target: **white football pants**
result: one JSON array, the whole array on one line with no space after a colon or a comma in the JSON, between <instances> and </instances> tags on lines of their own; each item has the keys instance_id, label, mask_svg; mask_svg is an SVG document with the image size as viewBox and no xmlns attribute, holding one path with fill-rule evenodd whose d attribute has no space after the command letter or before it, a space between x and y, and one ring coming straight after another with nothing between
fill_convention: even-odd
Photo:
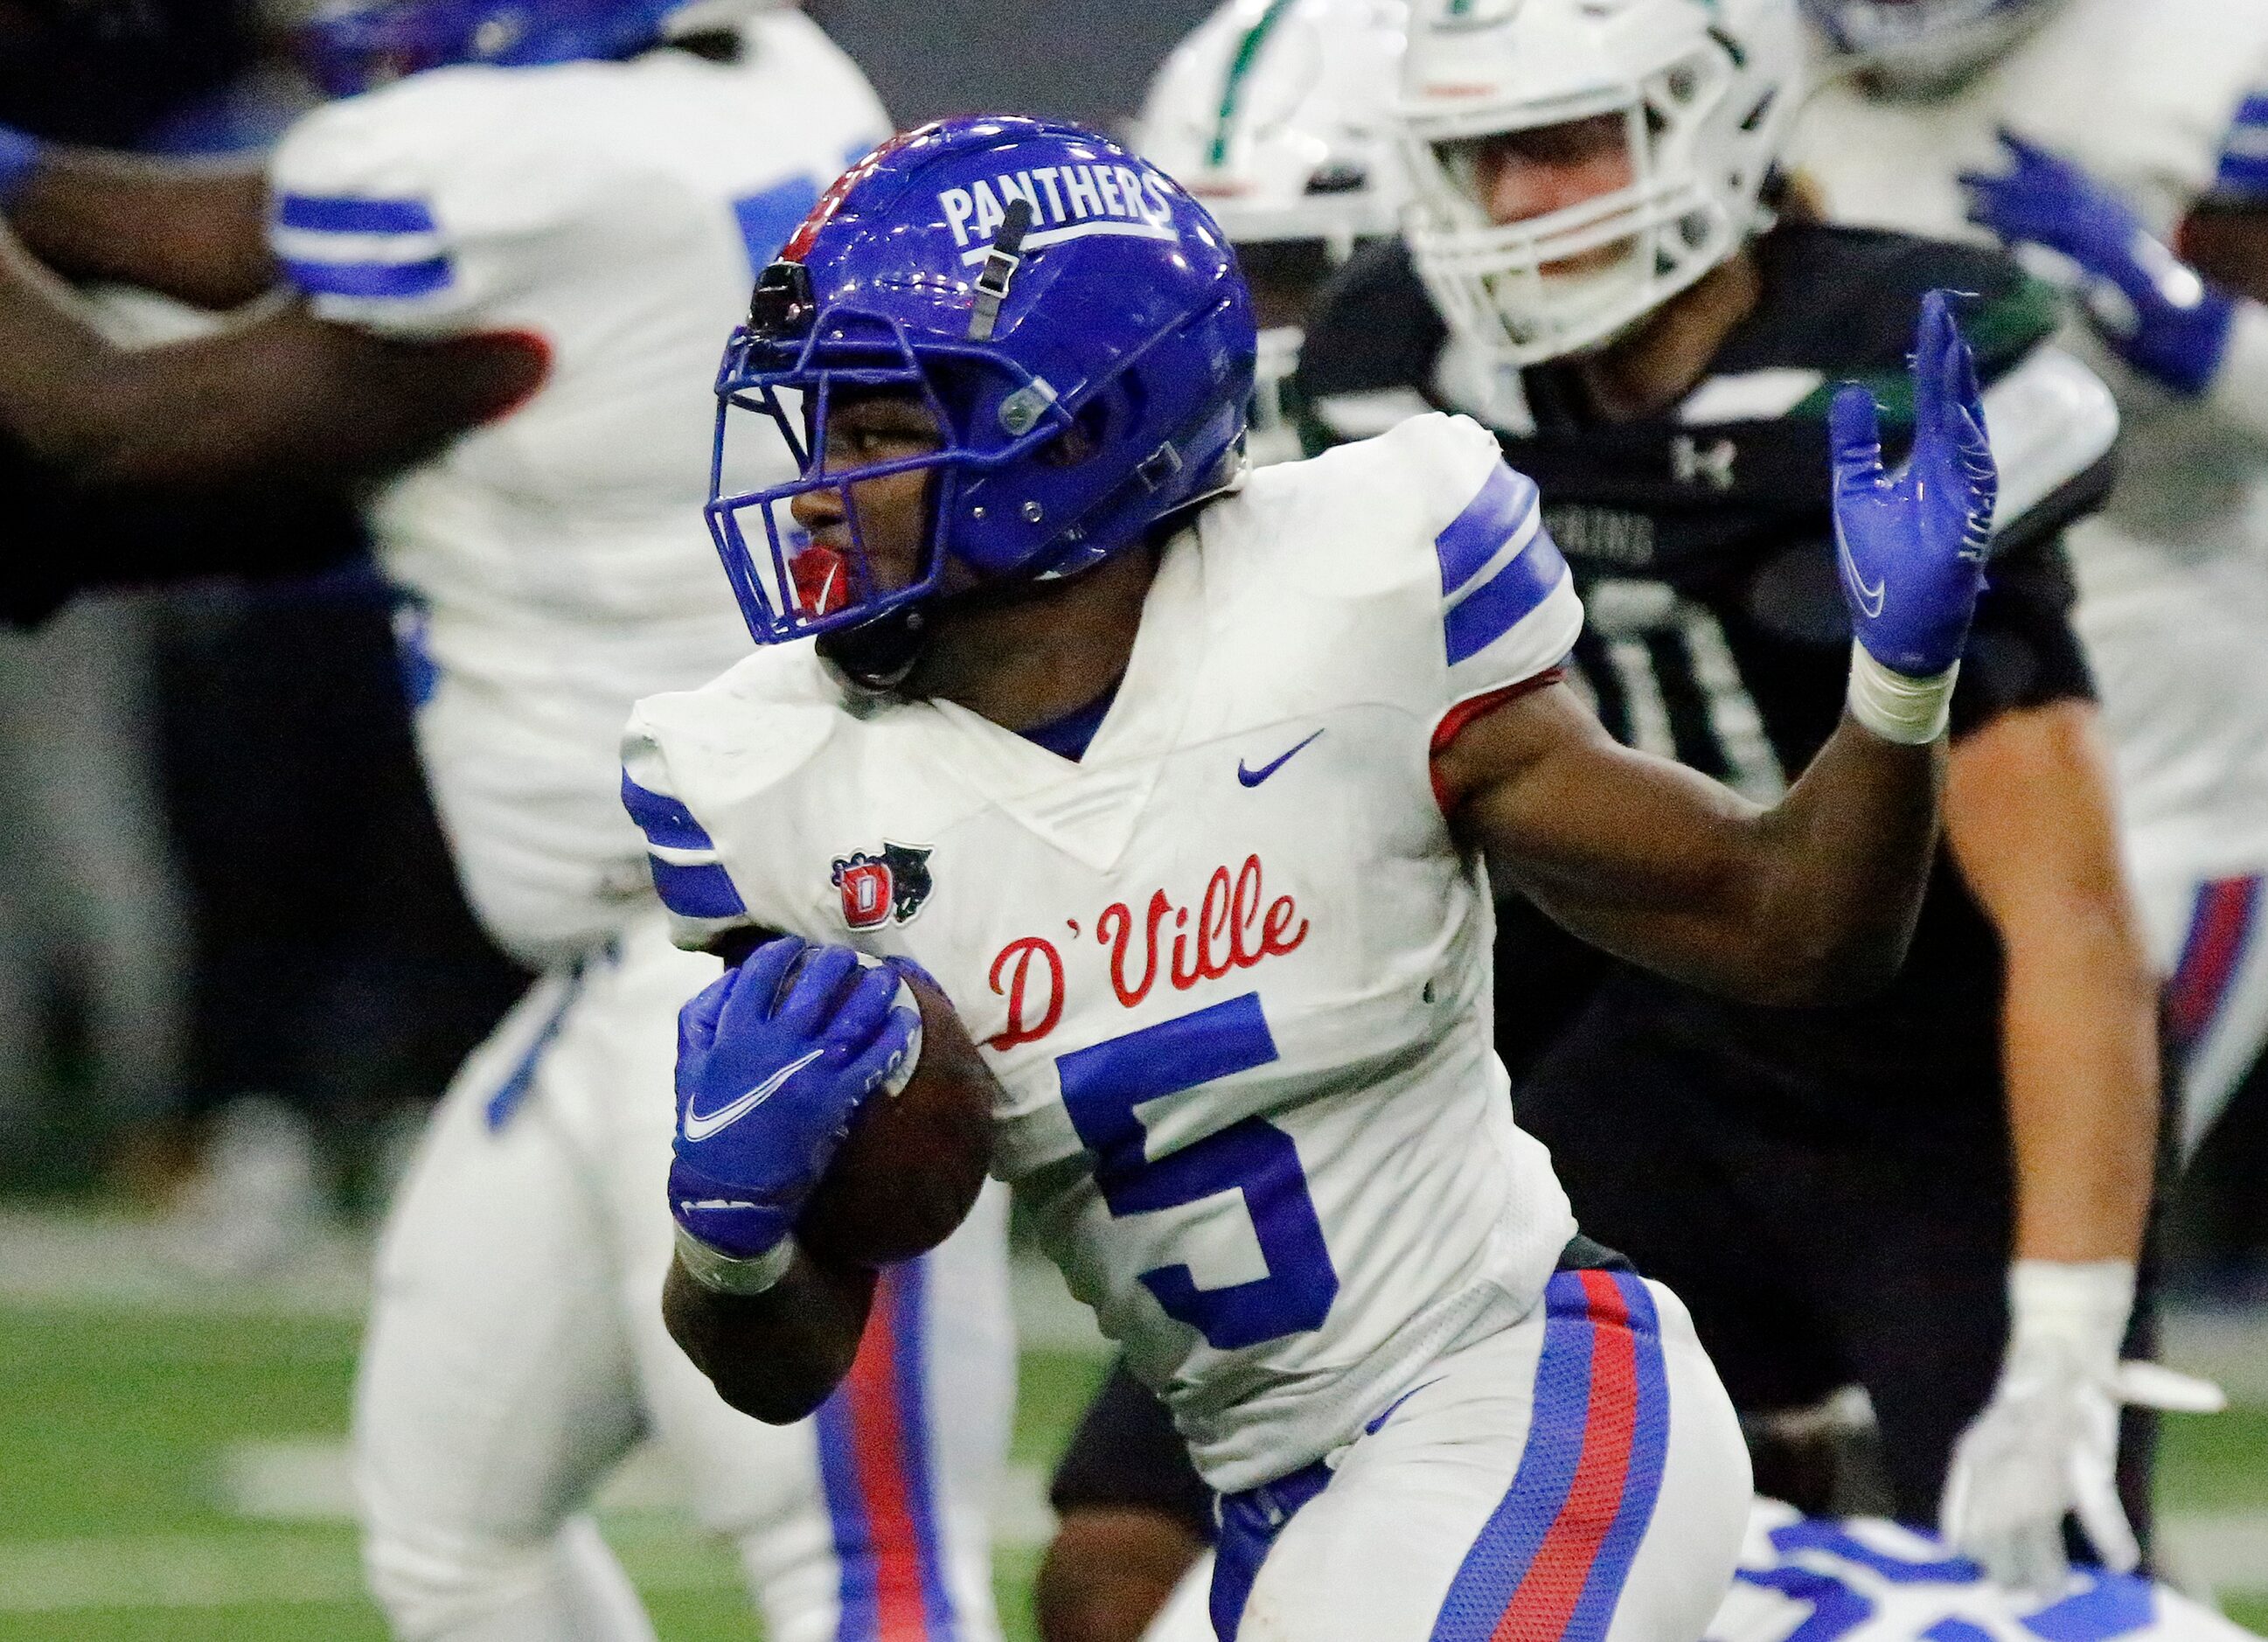
<instances>
[{"instance_id":1,"label":"white football pants","mask_svg":"<svg viewBox=\"0 0 2268 1642\"><path fill-rule=\"evenodd\" d=\"M1015 1365L1006 1287L1005 1191L991 1185L970 1220L937 1253L887 1273L856 1369L821 1412L794 1427L771 1428L730 1410L665 1332L659 1300L672 1248L665 1187L673 1130L676 1009L719 970L716 960L674 951L658 917L627 932L614 952L540 982L465 1064L437 1113L386 1227L357 1396L354 1450L368 1579L404 1642L651 1642L652 1632L629 1584L584 1513L600 1482L641 1437L652 1435L683 1477L688 1501L705 1527L737 1541L773 1642L991 1642L1000 1635L991 1594L987 1511L1008 1440Z\"/></svg>"},{"instance_id":2,"label":"white football pants","mask_svg":"<svg viewBox=\"0 0 2268 1642\"><path fill-rule=\"evenodd\" d=\"M2262 939L2268 918L2268 863L2202 876L2182 866L2159 868L2146 859L2134 873L2153 959L2164 978L2166 1030L2181 1056L2180 1156L2188 1159L2216 1123L2268 1042L2268 939Z\"/></svg>"},{"instance_id":3,"label":"white football pants","mask_svg":"<svg viewBox=\"0 0 2268 1642\"><path fill-rule=\"evenodd\" d=\"M1748 1457L1733 1408L1675 1295L1626 1272L1561 1270L1528 1319L1443 1359L1351 1445L1300 1473L1220 1501L1221 1535L1210 1598L1219 1642L1697 1642L1727 1591L1741 1550L1751 1492Z\"/></svg>"}]
</instances>

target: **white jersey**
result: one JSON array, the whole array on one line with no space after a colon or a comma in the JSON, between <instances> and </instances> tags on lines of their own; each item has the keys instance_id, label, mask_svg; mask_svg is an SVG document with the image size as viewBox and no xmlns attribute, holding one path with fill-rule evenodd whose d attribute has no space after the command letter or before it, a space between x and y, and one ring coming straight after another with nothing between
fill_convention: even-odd
<instances>
[{"instance_id":1,"label":"white jersey","mask_svg":"<svg viewBox=\"0 0 2268 1642\"><path fill-rule=\"evenodd\" d=\"M624 745L628 791L654 845L656 877L687 945L751 923L919 961L939 976L1001 1083L993 1169L1018 1189L1048 1249L1143 1379L1166 1396L1208 1483L1229 1492L1278 1476L1349 1440L1432 1360L1529 1312L1575 1225L1542 1147L1515 1130L1491 1028L1491 899L1480 865L1458 853L1429 784L1432 738L1457 703L1536 677L1569 652L1582 622L1571 577L1540 523L1535 485L1503 467L1494 437L1468 419L1426 416L1368 443L1256 473L1241 492L1211 504L1165 551L1124 680L1083 762L1074 764L952 703L853 702L805 644L758 654L702 691L641 703Z\"/></svg>"},{"instance_id":2,"label":"white jersey","mask_svg":"<svg viewBox=\"0 0 2268 1642\"><path fill-rule=\"evenodd\" d=\"M2070 342L2117 391L2122 417L2121 481L2103 512L2075 525L2066 537L2083 592L2078 623L2097 667L2138 870L2142 876L2207 877L2268 861L2268 440L2257 414L2235 414L2235 397L2268 394L2257 360L2268 350L2249 345L2232 359L2227 379L2202 401L2176 398L2074 334ZM1994 133L2000 125L2076 160L2132 202L2154 232L2168 236L2210 185L2247 92L2268 84L2268 8L2252 0L2153 0L2145 16L2128 0L2065 0L2037 31L1950 96L1919 100L1872 96L1849 74L1821 85L1797 120L1787 160L1819 185L1833 217L1942 236L1981 236L1964 222L1958 172L2007 168Z\"/></svg>"},{"instance_id":3,"label":"white jersey","mask_svg":"<svg viewBox=\"0 0 2268 1642\"><path fill-rule=\"evenodd\" d=\"M1783 1503L1759 1498L1751 1510L1748 1540L1731 1590L1707 1631L1707 1642L2254 1642L2250 1632L2161 1584L2094 1569L2075 1569L2065 1588L2046 1600L2017 1597L1984 1581L1974 1564L1953 1557L1935 1537L1883 1521L1806 1519Z\"/></svg>"},{"instance_id":4,"label":"white jersey","mask_svg":"<svg viewBox=\"0 0 2268 1642\"><path fill-rule=\"evenodd\" d=\"M384 570L405 592L411 668L431 688L417 718L421 753L472 902L494 935L526 959L551 962L598 941L650 900L640 842L621 810L615 750L622 719L637 696L703 681L745 654L750 644L703 522L715 406L710 389L726 335L744 313L754 276L847 162L889 134L887 120L858 70L806 18L784 10L749 19L741 61L723 64L666 48L627 62L439 69L313 112L290 130L272 162L273 245L285 274L321 318L408 339L517 332L541 340L550 366L538 392L388 487L370 513Z\"/></svg>"}]
</instances>

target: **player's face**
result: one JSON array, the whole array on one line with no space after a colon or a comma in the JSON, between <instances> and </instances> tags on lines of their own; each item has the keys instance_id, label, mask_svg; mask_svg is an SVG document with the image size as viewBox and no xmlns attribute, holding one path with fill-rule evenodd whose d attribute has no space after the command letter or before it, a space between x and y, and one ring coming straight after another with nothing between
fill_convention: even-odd
<instances>
[{"instance_id":1,"label":"player's face","mask_svg":"<svg viewBox=\"0 0 2268 1642\"><path fill-rule=\"evenodd\" d=\"M1632 185L1635 174L1624 115L1608 114L1474 139L1457 156L1476 201L1496 225L1509 225L1572 208ZM1610 244L1544 265L1541 270L1546 276L1583 275L1617 262L1628 253L1625 245Z\"/></svg>"},{"instance_id":2,"label":"player's face","mask_svg":"<svg viewBox=\"0 0 2268 1642\"><path fill-rule=\"evenodd\" d=\"M806 607L818 613L831 607L838 592L824 585L854 548L863 549L866 576L877 592L909 586L923 574L929 518L929 488L934 469L922 468L856 481L840 488L802 492L793 498L791 512L811 539L811 550L799 557L794 566ZM836 401L830 410L821 455L823 469L837 473L932 453L943 441L934 416L924 401L909 395L879 394ZM853 511L858 523L855 541L850 523Z\"/></svg>"}]
</instances>

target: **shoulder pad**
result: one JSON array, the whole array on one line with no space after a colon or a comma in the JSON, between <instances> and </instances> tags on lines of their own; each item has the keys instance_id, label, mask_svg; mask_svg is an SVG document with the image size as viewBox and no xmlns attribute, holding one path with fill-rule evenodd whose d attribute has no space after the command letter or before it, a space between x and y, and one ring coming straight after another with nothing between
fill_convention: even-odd
<instances>
[{"instance_id":1,"label":"shoulder pad","mask_svg":"<svg viewBox=\"0 0 2268 1642\"><path fill-rule=\"evenodd\" d=\"M649 696L636 703L624 744L626 762L658 750L673 778L669 790L689 802L697 798L713 801L743 799L780 784L808 762L843 719L842 693L818 662L813 645L805 644L758 651L699 689Z\"/></svg>"},{"instance_id":2,"label":"shoulder pad","mask_svg":"<svg viewBox=\"0 0 2268 1642\"><path fill-rule=\"evenodd\" d=\"M1460 515L1502 462L1496 437L1468 417L1431 411L1410 416L1375 437L1338 445L1307 460L1262 468L1253 475L1247 492L1251 506L1274 515L1256 535L1256 557L1289 559L1265 573L1298 578L1343 593L1363 593L1401 582L1432 564L1431 556L1403 549L1429 543Z\"/></svg>"},{"instance_id":3,"label":"shoulder pad","mask_svg":"<svg viewBox=\"0 0 2268 1642\"><path fill-rule=\"evenodd\" d=\"M839 696L818 664L811 644L778 651L760 651L701 689L647 697L636 704L622 742L622 802L647 839L650 868L678 945L701 950L730 929L777 926L766 909L763 884L738 882L718 842L771 833L783 790L816 756L843 721Z\"/></svg>"},{"instance_id":4,"label":"shoulder pad","mask_svg":"<svg viewBox=\"0 0 2268 1642\"><path fill-rule=\"evenodd\" d=\"M320 318L413 335L451 335L492 322L494 305L531 283L560 255L558 235L580 231L603 210L611 220L652 193L631 193L585 101L565 95L553 77L585 65L525 70L465 65L436 70L310 112L289 130L270 160L271 246L286 280L308 297Z\"/></svg>"},{"instance_id":5,"label":"shoulder pad","mask_svg":"<svg viewBox=\"0 0 2268 1642\"><path fill-rule=\"evenodd\" d=\"M1719 374L1788 368L1816 369L1827 379L1791 413L1802 418L1823 418L1836 383L1852 379L1869 386L1892 421L1910 420L1911 390L1906 371L1920 298L1933 288L1965 293L1955 314L1976 357L1980 379L1988 385L2056 334L2064 318L2061 299L2052 288L2026 274L2010 256L1990 247L1872 229L1807 224L1785 226L1759 241L1767 292L1757 315L1738 331L1713 364Z\"/></svg>"}]
</instances>

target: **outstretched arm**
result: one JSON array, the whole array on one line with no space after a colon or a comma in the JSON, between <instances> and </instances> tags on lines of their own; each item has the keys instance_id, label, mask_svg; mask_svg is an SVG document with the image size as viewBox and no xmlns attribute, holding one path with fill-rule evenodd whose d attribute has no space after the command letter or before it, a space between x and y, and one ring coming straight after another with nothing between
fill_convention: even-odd
<instances>
[{"instance_id":1,"label":"outstretched arm","mask_svg":"<svg viewBox=\"0 0 2268 1642\"><path fill-rule=\"evenodd\" d=\"M431 455L453 436L509 409L539 387L548 365L541 344L515 335L471 335L427 342L398 340L321 320L297 303L214 335L145 350L118 349L74 312L68 295L0 229L0 424L44 459L85 483L222 482L315 472L341 483L392 474Z\"/></svg>"},{"instance_id":2,"label":"outstretched arm","mask_svg":"<svg viewBox=\"0 0 2268 1642\"><path fill-rule=\"evenodd\" d=\"M1596 946L1677 979L1729 997L1765 1004L1822 1003L1876 989L1895 975L1911 932L1932 857L1944 760L1941 742L1902 747L1866 730L1848 717L1779 805L1765 810L1683 765L1617 746L1569 688L1555 685L1518 698L1469 725L1434 762L1444 792L1464 795L1453 814L1460 836L1482 844L1498 879L1514 884L1564 925Z\"/></svg>"},{"instance_id":3,"label":"outstretched arm","mask_svg":"<svg viewBox=\"0 0 2268 1642\"><path fill-rule=\"evenodd\" d=\"M1622 956L1694 984L1756 1003L1829 1002L1881 985L1901 963L1933 861L1948 703L1978 590L1996 482L1971 365L1940 292L1925 301L1916 361L1916 438L1912 460L1896 479L1881 471L1872 401L1847 387L1834 402L1835 509L1843 585L1858 633L1848 711L1835 733L1780 804L1760 809L1693 771L1615 745L1567 690L1555 686L1518 696L1475 720L1434 756L1436 782L1458 836L1572 930Z\"/></svg>"},{"instance_id":4,"label":"outstretched arm","mask_svg":"<svg viewBox=\"0 0 2268 1642\"><path fill-rule=\"evenodd\" d=\"M276 270L265 238L269 186L256 165L182 162L36 143L0 127L0 155L15 152L13 173L0 158L0 196L10 226L33 255L67 278L114 281L153 291L197 306L218 309L238 306L264 293L276 283Z\"/></svg>"}]
</instances>

